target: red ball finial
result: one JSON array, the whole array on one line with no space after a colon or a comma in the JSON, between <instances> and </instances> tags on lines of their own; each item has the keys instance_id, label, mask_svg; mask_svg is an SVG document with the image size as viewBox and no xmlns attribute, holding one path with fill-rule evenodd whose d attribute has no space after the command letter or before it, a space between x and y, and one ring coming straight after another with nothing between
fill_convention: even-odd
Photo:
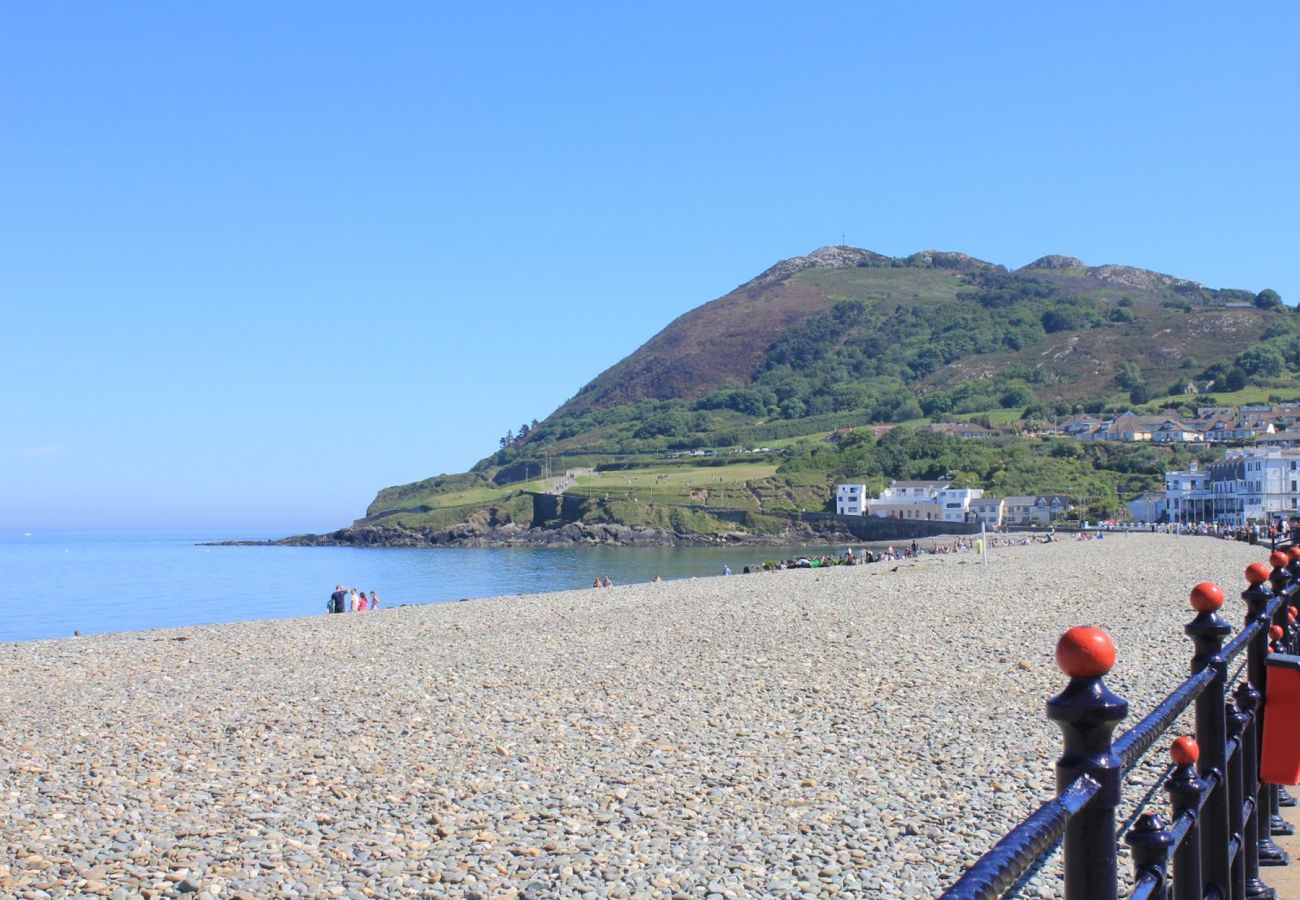
<instances>
[{"instance_id":1,"label":"red ball finial","mask_svg":"<svg viewBox=\"0 0 1300 900\"><path fill-rule=\"evenodd\" d=\"M1288 607L1288 617L1290 621L1294 622L1297 617L1297 612L1295 607Z\"/></svg>"},{"instance_id":2,"label":"red ball finial","mask_svg":"<svg viewBox=\"0 0 1300 900\"><path fill-rule=\"evenodd\" d=\"M1222 590L1217 584L1210 582L1203 582L1196 585L1192 590L1190 596L1191 606L1198 612L1214 612L1221 608L1224 602L1224 595Z\"/></svg>"},{"instance_id":3,"label":"red ball finial","mask_svg":"<svg viewBox=\"0 0 1300 900\"><path fill-rule=\"evenodd\" d=\"M1100 628L1079 626L1069 629L1058 641L1055 653L1056 662L1061 671L1071 677L1098 677L1106 674L1114 665L1116 654L1114 643L1108 634Z\"/></svg>"},{"instance_id":4,"label":"red ball finial","mask_svg":"<svg viewBox=\"0 0 1300 900\"><path fill-rule=\"evenodd\" d=\"M1246 569L1245 576L1247 581L1252 585L1258 585L1268 580L1270 573L1268 566L1263 563L1251 563Z\"/></svg>"},{"instance_id":5,"label":"red ball finial","mask_svg":"<svg viewBox=\"0 0 1300 900\"><path fill-rule=\"evenodd\" d=\"M1300 546L1292 546L1287 552L1292 560L1300 560Z\"/></svg>"},{"instance_id":6,"label":"red ball finial","mask_svg":"<svg viewBox=\"0 0 1300 900\"><path fill-rule=\"evenodd\" d=\"M1271 553L1269 559L1269 564L1276 568L1281 568L1289 564L1291 557L1289 552L1278 550Z\"/></svg>"},{"instance_id":7,"label":"red ball finial","mask_svg":"<svg viewBox=\"0 0 1300 900\"><path fill-rule=\"evenodd\" d=\"M1270 627L1269 634L1270 640L1280 640L1285 634L1283 627L1275 624Z\"/></svg>"},{"instance_id":8,"label":"red ball finial","mask_svg":"<svg viewBox=\"0 0 1300 900\"><path fill-rule=\"evenodd\" d=\"M1170 755L1176 765L1187 766L1194 764L1199 758L1199 746L1193 738L1185 735L1174 740L1170 748Z\"/></svg>"}]
</instances>

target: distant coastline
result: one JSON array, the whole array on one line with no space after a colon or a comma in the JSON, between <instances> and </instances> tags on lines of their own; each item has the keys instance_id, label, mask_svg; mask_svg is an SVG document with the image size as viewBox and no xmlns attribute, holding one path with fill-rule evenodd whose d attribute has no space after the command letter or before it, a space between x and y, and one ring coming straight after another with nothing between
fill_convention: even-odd
<instances>
[{"instance_id":1,"label":"distant coastline","mask_svg":"<svg viewBox=\"0 0 1300 900\"><path fill-rule=\"evenodd\" d=\"M951 540L958 534L910 529L901 521L897 533L867 537L836 528L813 528L806 524L774 533L757 533L738 531L711 533L683 533L647 526L633 526L606 523L590 524L575 522L551 528L522 526L511 524L493 528L483 528L467 523L443 529L411 529L398 526L356 525L321 534L306 534L267 540L238 539L201 542L200 546L262 546L411 548L430 547L553 547L564 548L590 546L637 547L789 546L813 544L875 545L915 540L920 541Z\"/></svg>"}]
</instances>

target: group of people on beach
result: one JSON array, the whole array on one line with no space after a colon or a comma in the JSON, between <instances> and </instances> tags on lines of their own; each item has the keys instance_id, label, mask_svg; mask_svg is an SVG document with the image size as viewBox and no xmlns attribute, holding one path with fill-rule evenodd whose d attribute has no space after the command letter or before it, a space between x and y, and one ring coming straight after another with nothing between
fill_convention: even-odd
<instances>
[{"instance_id":1,"label":"group of people on beach","mask_svg":"<svg viewBox=\"0 0 1300 900\"><path fill-rule=\"evenodd\" d=\"M334 614L353 612L362 612L379 609L379 599L376 592L372 590L367 598L366 591L359 591L354 588L348 588L340 584L331 595L327 605L327 613Z\"/></svg>"}]
</instances>

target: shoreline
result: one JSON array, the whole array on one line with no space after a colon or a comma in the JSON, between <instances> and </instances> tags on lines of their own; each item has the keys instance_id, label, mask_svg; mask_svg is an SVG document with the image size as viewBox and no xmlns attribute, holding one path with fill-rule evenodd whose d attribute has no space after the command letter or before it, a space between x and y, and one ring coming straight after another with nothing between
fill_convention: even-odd
<instances>
[{"instance_id":1,"label":"shoreline","mask_svg":"<svg viewBox=\"0 0 1300 900\"><path fill-rule=\"evenodd\" d=\"M0 796L0 892L85 890L102 885L137 891L186 879L216 894L395 892L443 883L451 894L576 896L585 891L663 895L729 890L738 895L820 893L886 897L935 893L1050 793L1060 738L1041 706L1066 683L1051 659L1055 638L1071 624L1100 624L1112 633L1120 653L1108 685L1131 702L1130 726L1184 677L1192 649L1182 632L1191 584L1214 579L1235 597L1245 563L1264 559L1268 550L1227 540L1190 545L1174 535L1129 535L1120 539L997 548L986 570L973 553L741 578L719 576L498 598L494 601L383 608L380 615L318 616L0 645L0 678L26 688L0 696L1 745L15 793ZM1051 865L1035 881L1040 897L1059 896Z\"/></svg>"}]
</instances>

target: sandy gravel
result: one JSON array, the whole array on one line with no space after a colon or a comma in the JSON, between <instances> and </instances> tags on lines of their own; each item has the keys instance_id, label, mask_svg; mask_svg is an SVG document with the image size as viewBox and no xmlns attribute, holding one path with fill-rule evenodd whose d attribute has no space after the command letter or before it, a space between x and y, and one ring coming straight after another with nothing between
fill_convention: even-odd
<instances>
[{"instance_id":1,"label":"sandy gravel","mask_svg":"<svg viewBox=\"0 0 1300 900\"><path fill-rule=\"evenodd\" d=\"M1101 541L997 549L987 570L970 554L860 567L711 578L289 620L0 645L0 895L385 896L930 897L1051 792L1059 736L1042 703L1065 685L1052 660L1057 635L1073 624L1107 627L1120 649L1109 686L1132 702L1134 721L1185 676L1190 657L1188 589L1199 580L1220 581L1230 595L1228 619L1241 622L1242 569L1267 551L1213 539L1118 534ZM1058 878L1050 866L1026 895L1056 897Z\"/></svg>"}]
</instances>

